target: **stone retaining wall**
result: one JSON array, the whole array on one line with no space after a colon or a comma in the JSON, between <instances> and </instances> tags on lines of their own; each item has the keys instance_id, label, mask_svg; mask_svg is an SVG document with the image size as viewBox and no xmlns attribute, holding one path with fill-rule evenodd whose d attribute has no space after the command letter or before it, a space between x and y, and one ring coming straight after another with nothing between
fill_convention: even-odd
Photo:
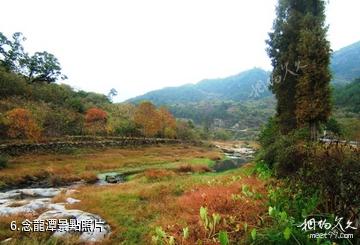
<instances>
[{"instance_id":1,"label":"stone retaining wall","mask_svg":"<svg viewBox=\"0 0 360 245\"><path fill-rule=\"evenodd\" d=\"M0 145L0 154L11 155L19 155L29 153L61 152L65 152L75 148L94 148L117 147L128 147L148 145L165 144L185 144L183 143L199 145L202 142L188 142L180 140L174 139L147 138L120 138L112 137L101 139L97 138L82 140L77 139L73 139L70 141L60 141L40 143L9 143Z\"/></svg>"}]
</instances>

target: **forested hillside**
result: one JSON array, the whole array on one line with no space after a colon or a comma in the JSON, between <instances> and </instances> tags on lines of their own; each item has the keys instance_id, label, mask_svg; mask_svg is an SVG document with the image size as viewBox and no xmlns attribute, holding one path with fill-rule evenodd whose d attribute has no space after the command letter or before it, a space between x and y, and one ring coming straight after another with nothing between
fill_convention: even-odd
<instances>
[{"instance_id":1,"label":"forested hillside","mask_svg":"<svg viewBox=\"0 0 360 245\"><path fill-rule=\"evenodd\" d=\"M31 55L24 50L22 43L25 39L21 33L16 33L9 39L0 32L0 136L2 141L9 140L25 140L38 141L56 137L61 137L69 135L97 135L104 136L161 137L174 138L179 137L192 138L194 129L192 129L184 122L177 122L165 107L157 108L149 102L142 103L136 106L128 104L116 104L111 101L112 95L116 94L116 90L112 89L107 96L91 92L81 91L76 91L68 85L56 83L56 82L67 78L62 72L60 63L55 56L47 52L37 52Z\"/></svg>"},{"instance_id":2,"label":"forested hillside","mask_svg":"<svg viewBox=\"0 0 360 245\"><path fill-rule=\"evenodd\" d=\"M75 91L68 85L52 83L30 83L23 79L20 75L4 69L0 67L0 131L1 139L27 139L36 141L54 137L61 137L67 135L72 135L129 136L136 137L143 136L152 137L154 136L176 138L176 123L175 119L168 111L165 107L157 108L149 102L142 103L137 106L126 104L113 104L107 96L90 92L80 91Z\"/></svg>"},{"instance_id":3,"label":"forested hillside","mask_svg":"<svg viewBox=\"0 0 360 245\"><path fill-rule=\"evenodd\" d=\"M194 84L188 84L178 87L171 87L149 92L143 95L131 99L128 101L135 104L146 99L158 105L166 105L174 115L175 117L193 120L193 122L206 128L210 128L215 129L220 128L227 129L233 136L242 138L253 137L257 134L259 127L265 123L275 112L275 100L268 87L270 82L270 73L257 67L229 77L216 79L206 79ZM336 112L351 108L352 113L357 113L355 105L358 96L354 96L357 91L354 84L349 87L344 88L344 86L360 76L360 63L359 58L360 46L358 42L343 48L333 53L330 60L331 64L334 105L337 109ZM354 118L354 114L340 117L341 118ZM244 133L244 130L249 130L253 133ZM351 120L357 122L356 118ZM338 112L336 117L339 117Z\"/></svg>"},{"instance_id":4,"label":"forested hillside","mask_svg":"<svg viewBox=\"0 0 360 245\"><path fill-rule=\"evenodd\" d=\"M66 85L55 82L67 78L62 72L60 64L55 56L47 52L37 52L32 55L28 54L21 45L25 38L19 33L15 33L11 39L1 35L0 99L0 133L3 138L20 138L32 134L30 138L49 137L57 137L65 135L82 135L86 134L99 135L134 136L148 135L165 136L165 129L156 121L142 121L143 125L147 123L158 129L155 133L146 133L135 117L138 106L124 103L120 104L111 103L111 95L117 91L113 91L107 96L91 92L77 91ZM269 82L269 73L259 68L255 68L230 77L215 79L206 79L197 83L154 91L130 100L138 104L141 100L148 100L158 106L166 105L176 118L182 119L177 122L179 127L172 126L167 131L166 137L176 137L176 130L185 132L178 132L181 137L190 138L210 137L231 138L255 138L259 129L275 112L275 100L268 88ZM344 74L349 74L349 79L357 74L356 57L352 57L360 47L357 43L339 50L333 54L332 63L333 76L336 81L333 94L337 117L344 126L357 125L358 105L358 80L345 87L337 79ZM9 125L22 115L26 115L29 125L33 125L32 133L27 132L17 133L9 133ZM160 114L167 114L165 107ZM187 120L192 120L193 124L186 124ZM157 108L152 108L148 113L152 113ZM88 113L95 115L89 117ZM162 116L158 115L159 121ZM195 125L199 127L197 131Z\"/></svg>"},{"instance_id":5,"label":"forested hillside","mask_svg":"<svg viewBox=\"0 0 360 245\"><path fill-rule=\"evenodd\" d=\"M206 79L201 81L196 84L189 84L178 87L165 88L160 90L153 91L128 101L136 104L144 100L148 100L158 105L166 105L175 117L193 121L197 125L203 128L207 133L212 132L216 135L220 134L222 138L254 138L256 135L260 126L274 113L274 100L268 88L269 78L269 73L262 69L258 68L254 68L233 76L216 79Z\"/></svg>"},{"instance_id":6,"label":"forested hillside","mask_svg":"<svg viewBox=\"0 0 360 245\"><path fill-rule=\"evenodd\" d=\"M339 122L340 136L342 138L360 141L360 95L360 78L357 78L352 82L348 84L335 86L333 93L333 98L334 108L333 117Z\"/></svg>"},{"instance_id":7,"label":"forested hillside","mask_svg":"<svg viewBox=\"0 0 360 245\"><path fill-rule=\"evenodd\" d=\"M349 83L355 79L360 77L360 41L333 52L331 60L331 70L333 74L333 83L341 84L344 83Z\"/></svg>"},{"instance_id":8,"label":"forested hillside","mask_svg":"<svg viewBox=\"0 0 360 245\"><path fill-rule=\"evenodd\" d=\"M265 97L272 96L268 89L270 73L260 68L254 68L235 75L224 78L210 79L206 79L194 84L187 84L182 86L166 88L149 92L143 95L127 100L130 102L138 102L144 100L149 100L158 105L169 104L175 104L193 102L221 100L222 101L236 101L257 100ZM340 84L349 83L360 76L360 41L332 53L330 64L332 75L332 84Z\"/></svg>"},{"instance_id":9,"label":"forested hillside","mask_svg":"<svg viewBox=\"0 0 360 245\"><path fill-rule=\"evenodd\" d=\"M360 113L360 77L359 77L352 82L346 85L336 87L334 91L334 98L335 104L338 108L342 108L351 112L356 113Z\"/></svg>"},{"instance_id":10,"label":"forested hillside","mask_svg":"<svg viewBox=\"0 0 360 245\"><path fill-rule=\"evenodd\" d=\"M138 102L144 100L149 100L158 105L167 104L175 104L192 102L209 101L219 100L222 101L243 101L251 99L258 99L266 97L272 94L267 89L269 73L260 68L253 68L253 69L242 72L236 75L224 78L212 79L206 79L194 84L188 84L178 87L171 87L146 93L145 95L140 96L127 100L130 102Z\"/></svg>"}]
</instances>

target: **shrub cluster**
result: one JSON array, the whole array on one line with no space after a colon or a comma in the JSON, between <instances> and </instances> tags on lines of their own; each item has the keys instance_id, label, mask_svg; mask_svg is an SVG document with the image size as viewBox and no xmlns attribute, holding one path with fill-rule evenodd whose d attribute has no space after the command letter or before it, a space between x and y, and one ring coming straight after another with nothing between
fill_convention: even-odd
<instances>
[{"instance_id":1,"label":"shrub cluster","mask_svg":"<svg viewBox=\"0 0 360 245\"><path fill-rule=\"evenodd\" d=\"M279 132L276 120L271 119L262 132L260 136L260 141L262 148L258 156L259 162L266 163L272 170L276 177L280 178L285 185L277 189L281 191L281 195L277 194L277 198L272 204L282 211L287 212L297 219L297 221L316 214L322 217L341 217L346 221L350 220L354 224L358 224L360 220L360 198L358 194L360 191L360 152L359 148L337 142L329 143L310 141L307 128L297 130L283 136Z\"/></svg>"},{"instance_id":2,"label":"shrub cluster","mask_svg":"<svg viewBox=\"0 0 360 245\"><path fill-rule=\"evenodd\" d=\"M322 145L324 144L315 144L307 149L307 157L304 162L302 168L295 174L295 182L300 183L297 187L301 189L317 189L320 193L319 209L324 212L334 214L347 220L360 221L360 196L358 195L360 192L360 149L346 145L338 144Z\"/></svg>"}]
</instances>

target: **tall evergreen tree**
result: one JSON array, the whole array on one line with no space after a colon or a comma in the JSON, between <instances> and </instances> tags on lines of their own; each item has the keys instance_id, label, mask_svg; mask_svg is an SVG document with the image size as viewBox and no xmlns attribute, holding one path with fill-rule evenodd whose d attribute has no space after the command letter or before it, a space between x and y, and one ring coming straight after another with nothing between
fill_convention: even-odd
<instances>
[{"instance_id":1,"label":"tall evergreen tree","mask_svg":"<svg viewBox=\"0 0 360 245\"><path fill-rule=\"evenodd\" d=\"M306 14L303 19L303 24L300 32L300 36L298 48L299 55L299 60L305 64L301 71L301 75L299 78L296 89L296 100L297 104L296 111L296 115L297 121L300 126L308 124L311 131L311 137L313 140L317 138L317 130L319 122L326 122L330 116L331 110L331 103L330 98L331 94L330 85L331 76L329 68L330 60L330 44L326 38L327 26L325 26L325 2L317 0L312 0L307 4Z\"/></svg>"},{"instance_id":2,"label":"tall evergreen tree","mask_svg":"<svg viewBox=\"0 0 360 245\"><path fill-rule=\"evenodd\" d=\"M279 0L276 12L277 16L274 22L273 30L269 35L267 42L268 46L268 54L271 59L273 67L271 88L277 99L277 115L281 132L285 134L308 123L312 131L312 136L315 138L316 127L320 121L327 121L330 111L330 92L329 88L330 74L328 67L329 63L330 53L329 43L326 39L326 35L327 29L324 23L325 19L325 0Z\"/></svg>"}]
</instances>

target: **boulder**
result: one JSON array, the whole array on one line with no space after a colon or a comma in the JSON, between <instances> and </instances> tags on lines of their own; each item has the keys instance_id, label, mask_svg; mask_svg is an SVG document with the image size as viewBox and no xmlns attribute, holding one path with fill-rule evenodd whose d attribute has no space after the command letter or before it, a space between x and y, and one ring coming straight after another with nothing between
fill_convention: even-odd
<instances>
[{"instance_id":1,"label":"boulder","mask_svg":"<svg viewBox=\"0 0 360 245\"><path fill-rule=\"evenodd\" d=\"M68 204L72 204L80 202L80 200L69 197L69 198L66 199L66 201Z\"/></svg>"},{"instance_id":2,"label":"boulder","mask_svg":"<svg viewBox=\"0 0 360 245\"><path fill-rule=\"evenodd\" d=\"M116 184L114 183L120 183L124 182L124 180L123 175L119 174L110 174L105 176L105 181L108 183Z\"/></svg>"},{"instance_id":3,"label":"boulder","mask_svg":"<svg viewBox=\"0 0 360 245\"><path fill-rule=\"evenodd\" d=\"M35 188L33 189L23 189L19 190L21 194L22 194L26 196L39 197L53 197L61 193L61 189L57 188Z\"/></svg>"},{"instance_id":4,"label":"boulder","mask_svg":"<svg viewBox=\"0 0 360 245\"><path fill-rule=\"evenodd\" d=\"M21 193L16 190L14 191L9 191L4 193L0 193L0 199L20 199L21 197Z\"/></svg>"},{"instance_id":5,"label":"boulder","mask_svg":"<svg viewBox=\"0 0 360 245\"><path fill-rule=\"evenodd\" d=\"M37 210L48 208L48 204L50 203L50 198L41 198L43 199L25 200L20 201L16 200L9 200L6 202L0 205L0 216L10 215L14 215L22 213L36 213Z\"/></svg>"}]
</instances>

